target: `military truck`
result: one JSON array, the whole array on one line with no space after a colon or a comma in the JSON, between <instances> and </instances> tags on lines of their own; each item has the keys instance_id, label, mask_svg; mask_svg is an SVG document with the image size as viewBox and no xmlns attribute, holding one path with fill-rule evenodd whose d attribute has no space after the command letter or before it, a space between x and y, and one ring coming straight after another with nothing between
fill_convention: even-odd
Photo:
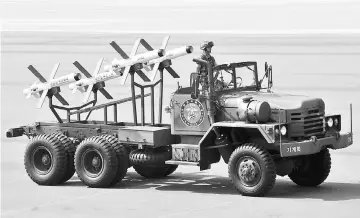
<instances>
[{"instance_id":1,"label":"military truck","mask_svg":"<svg viewBox=\"0 0 360 218\"><path fill-rule=\"evenodd\" d=\"M163 73L166 69L175 79L179 77L171 67L171 61L163 59L157 69L160 73L160 79L155 83L142 85L134 81L134 76L142 66L135 63L130 68L132 97L109 102L101 105L95 105L98 91L104 92L104 82L96 82L91 90L94 94L94 100L79 107L61 107L53 104L52 97L59 94L59 88L51 88L47 94L50 107L58 122L37 122L33 125L22 126L8 130L7 137L27 136L31 139L27 147L24 158L26 172L33 181L40 185L56 185L66 182L76 173L80 180L89 187L98 188L114 186L126 176L128 168L133 167L136 172L145 178L160 178L173 174L179 165L189 165L199 167L200 171L210 169L212 164L217 163L222 159L228 166L228 175L234 187L240 194L248 196L265 196L273 187L277 176L287 176L299 186L317 186L324 182L330 173L331 161L329 149L343 149L353 144L352 121L350 125L350 132L341 133L341 114L325 114L325 104L322 99L296 95L273 93L271 89L273 85L272 66L265 65L265 74L260 78L257 63L252 61L222 64L213 68L205 60L193 59L194 63L206 66L208 71L206 76L209 86L206 90L201 86L202 77L197 73L191 73L189 87L178 87L171 96L169 105L163 109L171 116L171 124L162 123ZM118 105L132 100L133 108L134 122L118 122ZM160 84L158 120L155 123L154 98L154 88ZM145 122L145 106L144 99L147 95L151 97L151 123ZM104 110L104 121L89 120L90 113L95 110ZM137 121L136 99L141 98L141 123ZM61 119L55 109L67 111L67 119ZM108 110L112 106L114 121L108 121ZM141 95L135 95L135 87L141 88ZM145 94L144 88L151 88L151 94ZM72 120L70 115L76 115L78 119ZM353 109L350 104L350 119ZM266 77L267 85L262 84ZM86 119L80 117L87 113ZM115 48L121 54L118 47Z\"/></svg>"}]
</instances>

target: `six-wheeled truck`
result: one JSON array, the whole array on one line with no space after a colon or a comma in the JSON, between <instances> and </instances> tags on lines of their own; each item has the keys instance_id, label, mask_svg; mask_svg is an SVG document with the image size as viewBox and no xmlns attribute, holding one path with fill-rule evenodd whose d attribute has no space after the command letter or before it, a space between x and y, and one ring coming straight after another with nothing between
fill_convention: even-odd
<instances>
[{"instance_id":1,"label":"six-wheeled truck","mask_svg":"<svg viewBox=\"0 0 360 218\"><path fill-rule=\"evenodd\" d=\"M45 80L33 66L29 66L30 71L42 82L23 91L28 97L33 96L40 98L39 108L43 103L46 96L49 100L49 106L58 122L37 122L33 125L17 127L7 131L7 137L17 137L25 135L31 139L27 146L24 158L26 172L33 181L40 185L56 185L66 182L76 173L80 180L87 186L97 188L114 186L122 180L131 166L142 177L153 178L165 177L173 173L179 165L192 165L204 170L210 169L211 164L219 162L221 158L228 164L228 174L233 185L242 195L253 196L263 196L271 190L275 182L276 176L288 176L296 184L302 186L319 186L330 174L331 162L329 149L339 149L347 147L353 143L352 124L348 133L341 133L341 115L325 115L325 104L322 99L296 95L277 94L272 92L272 67L265 64L265 73L263 78L259 78L257 62L242 62L223 64L213 68L204 60L192 59L197 64L205 65L208 71L205 79L198 73L191 73L189 87L178 87L171 96L169 105L163 110L171 115L171 124L162 123L164 69L175 78L180 77L171 67L171 59L192 53L193 47L187 46L165 52L168 36L159 50L154 49L143 39L137 41L129 57L115 42L109 43L124 59L112 61L106 72L98 73L103 60L100 60L94 75L90 75L78 62L73 63L87 78L81 79L81 74L71 74L54 80L58 64L54 69L49 80ZM131 97L96 105L98 91L109 99L113 98L105 89L105 80L117 78L124 84L128 74L131 78ZM84 105L77 107L66 107L53 104L52 98L56 97L64 106L68 104L60 94L60 86L67 84L75 91L79 90L85 93ZM132 100L134 122L118 122L118 105ZM150 96L151 100L150 110L151 123L145 122L145 98ZM91 112L97 110L103 110L104 120L89 120ZM158 102L159 106L157 123L155 119L155 86L159 86ZM141 122L138 122L136 99L141 100ZM137 48L141 43L149 52L136 55ZM147 83L141 84L135 82L134 74L138 75ZM60 117L56 110L63 110L67 112L66 120ZM113 120L108 121L108 109L113 109ZM201 83L208 80L209 87L205 90ZM160 79L156 82L152 82L158 71ZM135 88L140 88L141 94L135 95ZM92 92L95 100L87 102ZM267 87L263 88L262 83L266 77ZM145 89L151 89L150 93L145 94ZM350 103L350 118L353 111Z\"/></svg>"}]
</instances>

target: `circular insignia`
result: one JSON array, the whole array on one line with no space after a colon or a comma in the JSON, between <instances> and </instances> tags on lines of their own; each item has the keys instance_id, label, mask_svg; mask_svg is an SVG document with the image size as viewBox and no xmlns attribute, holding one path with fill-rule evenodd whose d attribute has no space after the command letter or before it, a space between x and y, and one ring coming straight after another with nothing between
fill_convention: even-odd
<instances>
[{"instance_id":1,"label":"circular insignia","mask_svg":"<svg viewBox=\"0 0 360 218\"><path fill-rule=\"evenodd\" d=\"M203 122L205 113L203 105L198 100L192 99L188 99L190 100L186 100L181 106L180 111L180 115L181 119L185 125L190 126L199 126Z\"/></svg>"}]
</instances>

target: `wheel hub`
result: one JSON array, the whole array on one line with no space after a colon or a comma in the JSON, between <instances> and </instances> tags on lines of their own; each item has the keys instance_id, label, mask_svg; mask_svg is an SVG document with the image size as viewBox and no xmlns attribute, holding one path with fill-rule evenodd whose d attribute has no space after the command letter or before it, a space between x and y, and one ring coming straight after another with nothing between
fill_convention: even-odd
<instances>
[{"instance_id":1,"label":"wheel hub","mask_svg":"<svg viewBox=\"0 0 360 218\"><path fill-rule=\"evenodd\" d=\"M94 157L92 160L92 165L95 167L99 167L100 165L101 159L100 161L99 157Z\"/></svg>"},{"instance_id":2,"label":"wheel hub","mask_svg":"<svg viewBox=\"0 0 360 218\"><path fill-rule=\"evenodd\" d=\"M44 175L48 174L51 170L53 166L52 160L52 156L50 151L49 150L49 149L44 146L38 146L33 152L32 154L31 161L34 168L37 172L39 174Z\"/></svg>"},{"instance_id":3,"label":"wheel hub","mask_svg":"<svg viewBox=\"0 0 360 218\"><path fill-rule=\"evenodd\" d=\"M49 165L50 164L50 160L51 160L49 155L47 154L46 154L42 156L42 163L45 165Z\"/></svg>"},{"instance_id":4,"label":"wheel hub","mask_svg":"<svg viewBox=\"0 0 360 218\"><path fill-rule=\"evenodd\" d=\"M91 148L89 149L88 149L82 154L81 163L84 170L87 175L94 178L98 176L102 173L103 169L103 158L101 154L98 150Z\"/></svg>"},{"instance_id":5,"label":"wheel hub","mask_svg":"<svg viewBox=\"0 0 360 218\"><path fill-rule=\"evenodd\" d=\"M247 186L253 186L257 184L260 181L261 177L261 172L259 164L258 165L257 161L250 157L245 157L247 158L244 158L240 161L238 169L238 175L242 183Z\"/></svg>"}]
</instances>

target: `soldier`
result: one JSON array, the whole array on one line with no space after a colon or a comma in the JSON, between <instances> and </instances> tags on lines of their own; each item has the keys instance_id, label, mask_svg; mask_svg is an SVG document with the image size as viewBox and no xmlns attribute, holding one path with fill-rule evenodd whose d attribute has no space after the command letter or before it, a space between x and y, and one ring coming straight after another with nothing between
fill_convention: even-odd
<instances>
[{"instance_id":1,"label":"soldier","mask_svg":"<svg viewBox=\"0 0 360 218\"><path fill-rule=\"evenodd\" d=\"M201 55L200 59L204 60L210 63L212 67L212 68L216 66L216 63L214 57L210 55L212 47L214 46L214 43L211 41L205 41L200 45L200 49L203 50L203 54ZM204 92L205 91L207 91L209 86L208 81L207 72L208 74L206 67L202 65L198 65L197 68L196 72L199 73L200 77L201 90Z\"/></svg>"}]
</instances>

